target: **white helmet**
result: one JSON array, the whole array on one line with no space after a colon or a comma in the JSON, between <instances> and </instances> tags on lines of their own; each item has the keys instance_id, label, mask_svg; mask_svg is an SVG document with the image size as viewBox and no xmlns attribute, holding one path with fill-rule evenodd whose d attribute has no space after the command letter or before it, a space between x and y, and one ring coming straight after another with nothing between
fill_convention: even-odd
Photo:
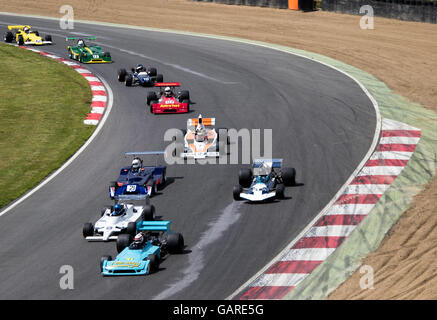
<instances>
[{"instance_id":1,"label":"white helmet","mask_svg":"<svg viewBox=\"0 0 437 320\"><path fill-rule=\"evenodd\" d=\"M133 159L132 164L132 168L135 169L139 169L141 165L140 160L138 158L134 158L136 159Z\"/></svg>"},{"instance_id":2,"label":"white helmet","mask_svg":"<svg viewBox=\"0 0 437 320\"><path fill-rule=\"evenodd\" d=\"M134 238L134 242L137 243L142 243L144 240L144 235L143 237L142 233L138 233Z\"/></svg>"},{"instance_id":3,"label":"white helmet","mask_svg":"<svg viewBox=\"0 0 437 320\"><path fill-rule=\"evenodd\" d=\"M25 27L24 30L24 32L28 33L30 30L28 27Z\"/></svg>"},{"instance_id":4,"label":"white helmet","mask_svg":"<svg viewBox=\"0 0 437 320\"><path fill-rule=\"evenodd\" d=\"M165 94L168 95L171 93L171 88L170 87L166 87L164 90Z\"/></svg>"},{"instance_id":5,"label":"white helmet","mask_svg":"<svg viewBox=\"0 0 437 320\"><path fill-rule=\"evenodd\" d=\"M79 42L77 43L79 47L80 46L84 46L84 41L81 39L77 41Z\"/></svg>"}]
</instances>

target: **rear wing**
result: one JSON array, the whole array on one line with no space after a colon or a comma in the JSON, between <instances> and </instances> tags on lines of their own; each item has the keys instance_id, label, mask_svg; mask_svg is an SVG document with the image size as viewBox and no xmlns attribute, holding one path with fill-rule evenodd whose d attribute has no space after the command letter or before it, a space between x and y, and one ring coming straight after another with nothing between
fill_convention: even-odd
<instances>
[{"instance_id":1,"label":"rear wing","mask_svg":"<svg viewBox=\"0 0 437 320\"><path fill-rule=\"evenodd\" d=\"M180 87L180 83L178 82L163 82L159 83L155 83L155 87Z\"/></svg>"},{"instance_id":2,"label":"rear wing","mask_svg":"<svg viewBox=\"0 0 437 320\"><path fill-rule=\"evenodd\" d=\"M164 232L171 233L171 221L141 221L137 223L137 230L140 231L160 231Z\"/></svg>"},{"instance_id":3,"label":"rear wing","mask_svg":"<svg viewBox=\"0 0 437 320\"><path fill-rule=\"evenodd\" d=\"M149 196L146 194L134 194L132 195L118 195L114 197L114 200L117 202L138 201L145 201L146 204L149 204L150 202Z\"/></svg>"},{"instance_id":4,"label":"rear wing","mask_svg":"<svg viewBox=\"0 0 437 320\"><path fill-rule=\"evenodd\" d=\"M96 37L87 37L83 38L77 37L68 37L67 36L66 41L79 40L79 39L86 40L97 40Z\"/></svg>"},{"instance_id":5,"label":"rear wing","mask_svg":"<svg viewBox=\"0 0 437 320\"><path fill-rule=\"evenodd\" d=\"M32 27L28 25L9 25L8 28L10 30L18 29L22 29L26 28L26 27L30 29Z\"/></svg>"},{"instance_id":6,"label":"rear wing","mask_svg":"<svg viewBox=\"0 0 437 320\"><path fill-rule=\"evenodd\" d=\"M267 164L269 167L274 168L281 168L282 166L283 159L255 159L253 163L253 168L259 168L263 166L263 164Z\"/></svg>"},{"instance_id":7,"label":"rear wing","mask_svg":"<svg viewBox=\"0 0 437 320\"><path fill-rule=\"evenodd\" d=\"M202 122L204 126L215 126L215 118L202 118ZM187 122L187 128L190 127L195 127L199 124L199 120L198 118L194 118L192 119L188 119Z\"/></svg>"},{"instance_id":8,"label":"rear wing","mask_svg":"<svg viewBox=\"0 0 437 320\"><path fill-rule=\"evenodd\" d=\"M125 155L128 156L135 156L133 157L140 155L158 155L165 154L165 151L144 151L140 152L126 152Z\"/></svg>"}]
</instances>

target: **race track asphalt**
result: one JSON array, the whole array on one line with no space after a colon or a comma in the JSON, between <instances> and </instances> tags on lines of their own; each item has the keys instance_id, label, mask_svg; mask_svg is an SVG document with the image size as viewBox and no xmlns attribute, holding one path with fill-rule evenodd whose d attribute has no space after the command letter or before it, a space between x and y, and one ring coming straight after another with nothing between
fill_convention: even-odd
<instances>
[{"instance_id":1,"label":"race track asphalt","mask_svg":"<svg viewBox=\"0 0 437 320\"><path fill-rule=\"evenodd\" d=\"M183 35L76 23L72 34L60 29L58 21L0 15L0 32L6 31L7 24L30 24L41 33L51 33L56 44L41 49L67 58L65 36L89 35L97 37L97 42L111 53L114 64L84 66L109 82L114 94L114 105L105 126L85 151L54 179L22 203L0 218L0 299L224 299L263 267L313 219L345 182L368 151L372 141L376 124L375 112L370 100L354 81L337 71L313 61L265 48L234 42ZM161 265L160 271L149 276L133 277L102 277L99 272L99 258L105 254L116 255L115 243L88 243L82 237L83 222L96 222L102 205L111 204L107 192L108 183L116 178L121 167L129 164L130 159L123 156L125 151L162 150L169 144L162 138L168 128L184 128L188 114L158 116L150 114L144 106L148 88L128 88L117 82L116 71L122 67L129 68L138 63L155 66L167 81L181 81L183 89L189 89L193 103L191 117L216 117L217 127L259 129L273 129L273 156L284 159L284 165L296 167L299 186L287 188L285 200L257 205L232 201L232 188L238 181L238 169L243 165L169 165L167 172L171 182L160 194L151 200L156 207L158 216L173 221L175 230L184 233L187 253L168 257ZM63 264L74 267L74 290L60 290L60 268Z\"/></svg>"}]
</instances>

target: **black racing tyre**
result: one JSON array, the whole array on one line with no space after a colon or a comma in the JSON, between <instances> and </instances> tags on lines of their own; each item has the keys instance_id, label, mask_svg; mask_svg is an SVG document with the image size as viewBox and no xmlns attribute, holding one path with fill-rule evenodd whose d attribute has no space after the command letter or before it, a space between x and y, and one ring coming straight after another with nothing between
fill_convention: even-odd
<instances>
[{"instance_id":1,"label":"black racing tyre","mask_svg":"<svg viewBox=\"0 0 437 320\"><path fill-rule=\"evenodd\" d=\"M157 99L156 93L154 92L148 92L146 100L147 105L151 105L152 100L153 101L156 101Z\"/></svg>"},{"instance_id":2,"label":"black racing tyre","mask_svg":"<svg viewBox=\"0 0 437 320\"><path fill-rule=\"evenodd\" d=\"M131 85L132 87L133 82L133 78L131 74L128 74L125 79L125 85L130 87Z\"/></svg>"},{"instance_id":3,"label":"black racing tyre","mask_svg":"<svg viewBox=\"0 0 437 320\"><path fill-rule=\"evenodd\" d=\"M184 249L184 239L181 233L173 233L168 235L167 240L167 248L169 253L171 254L175 254L182 253Z\"/></svg>"},{"instance_id":4,"label":"black racing tyre","mask_svg":"<svg viewBox=\"0 0 437 320\"><path fill-rule=\"evenodd\" d=\"M252 182L252 176L253 178L252 170L250 169L244 168L239 170L239 184L244 187L250 187L250 186Z\"/></svg>"},{"instance_id":5,"label":"black racing tyre","mask_svg":"<svg viewBox=\"0 0 437 320\"><path fill-rule=\"evenodd\" d=\"M17 40L18 45L22 45L20 46L24 45L24 40L23 36L19 35L18 38L18 42Z\"/></svg>"},{"instance_id":6,"label":"black racing tyre","mask_svg":"<svg viewBox=\"0 0 437 320\"><path fill-rule=\"evenodd\" d=\"M241 200L240 194L242 191L242 187L240 185L236 185L235 187L234 185L233 192L233 196L234 200L239 201L237 200Z\"/></svg>"},{"instance_id":7,"label":"black racing tyre","mask_svg":"<svg viewBox=\"0 0 437 320\"><path fill-rule=\"evenodd\" d=\"M130 234L120 234L117 238L116 244L117 252L119 253L121 252L133 242L133 236Z\"/></svg>"},{"instance_id":8,"label":"black racing tyre","mask_svg":"<svg viewBox=\"0 0 437 320\"><path fill-rule=\"evenodd\" d=\"M160 83L164 82L164 79L162 74L158 74L156 77L156 80L154 80L158 83Z\"/></svg>"},{"instance_id":9,"label":"black racing tyre","mask_svg":"<svg viewBox=\"0 0 437 320\"><path fill-rule=\"evenodd\" d=\"M129 222L126 229L126 233L132 236L133 238L137 233L137 224L134 222Z\"/></svg>"},{"instance_id":10,"label":"black racing tyre","mask_svg":"<svg viewBox=\"0 0 437 320\"><path fill-rule=\"evenodd\" d=\"M45 41L52 41L52 39L51 35L46 35L45 37Z\"/></svg>"},{"instance_id":11,"label":"black racing tyre","mask_svg":"<svg viewBox=\"0 0 437 320\"><path fill-rule=\"evenodd\" d=\"M190 98L189 91L185 90L183 90L179 92L178 96L178 100L181 101L186 100L190 100Z\"/></svg>"},{"instance_id":12,"label":"black racing tyre","mask_svg":"<svg viewBox=\"0 0 437 320\"><path fill-rule=\"evenodd\" d=\"M94 227L92 223L85 223L83 226L83 237L85 238L89 236L93 236L94 234Z\"/></svg>"},{"instance_id":13,"label":"black racing tyre","mask_svg":"<svg viewBox=\"0 0 437 320\"><path fill-rule=\"evenodd\" d=\"M100 268L102 272L103 270L103 263L106 261L112 261L112 257L109 255L105 255L101 257L100 262Z\"/></svg>"},{"instance_id":14,"label":"black racing tyre","mask_svg":"<svg viewBox=\"0 0 437 320\"><path fill-rule=\"evenodd\" d=\"M284 168L280 171L282 172L281 176L283 181L286 186L291 186L296 185L296 170L293 168Z\"/></svg>"},{"instance_id":15,"label":"black racing tyre","mask_svg":"<svg viewBox=\"0 0 437 320\"><path fill-rule=\"evenodd\" d=\"M126 69L119 69L118 71L118 75L117 77L119 82L124 82L126 78L127 73Z\"/></svg>"},{"instance_id":16,"label":"black racing tyre","mask_svg":"<svg viewBox=\"0 0 437 320\"><path fill-rule=\"evenodd\" d=\"M157 76L157 69L153 67L148 67L147 69L147 73L150 75L148 76L155 77Z\"/></svg>"},{"instance_id":17,"label":"black racing tyre","mask_svg":"<svg viewBox=\"0 0 437 320\"><path fill-rule=\"evenodd\" d=\"M68 51L68 55L70 59L74 59L74 56L71 50L69 48Z\"/></svg>"},{"instance_id":18,"label":"black racing tyre","mask_svg":"<svg viewBox=\"0 0 437 320\"><path fill-rule=\"evenodd\" d=\"M150 273L154 273L154 272L158 271L159 267L159 259L157 255L155 254L149 254L147 258L149 260L150 266Z\"/></svg>"},{"instance_id":19,"label":"black racing tyre","mask_svg":"<svg viewBox=\"0 0 437 320\"><path fill-rule=\"evenodd\" d=\"M156 211L154 206L152 205L146 205L143 209L141 216L141 219L144 221L154 221L155 219L155 213Z\"/></svg>"},{"instance_id":20,"label":"black racing tyre","mask_svg":"<svg viewBox=\"0 0 437 320\"><path fill-rule=\"evenodd\" d=\"M276 187L276 198L280 199L284 199L285 197L285 188L284 184L278 184Z\"/></svg>"},{"instance_id":21,"label":"black racing tyre","mask_svg":"<svg viewBox=\"0 0 437 320\"><path fill-rule=\"evenodd\" d=\"M12 32L9 31L5 33L4 37L4 41L8 43L9 43L13 42L14 36Z\"/></svg>"}]
</instances>

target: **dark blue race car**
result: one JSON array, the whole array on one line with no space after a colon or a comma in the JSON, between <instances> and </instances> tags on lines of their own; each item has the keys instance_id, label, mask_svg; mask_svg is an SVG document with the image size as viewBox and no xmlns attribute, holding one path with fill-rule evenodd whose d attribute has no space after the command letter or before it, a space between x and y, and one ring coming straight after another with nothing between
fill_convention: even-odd
<instances>
[{"instance_id":1,"label":"dark blue race car","mask_svg":"<svg viewBox=\"0 0 437 320\"><path fill-rule=\"evenodd\" d=\"M135 86L137 85L145 87L149 87L153 86L157 83L163 82L163 74L157 74L157 69L153 67L149 67L145 68L143 65L139 64L136 67L131 69L131 73L127 73L126 69L122 69L118 70L118 79L120 82L124 82L126 86Z\"/></svg>"},{"instance_id":2,"label":"dark blue race car","mask_svg":"<svg viewBox=\"0 0 437 320\"><path fill-rule=\"evenodd\" d=\"M150 197L154 196L157 192L165 186L166 182L166 166L144 166L142 158L136 157L139 155L159 155L165 153L162 151L154 151L150 152L130 152L125 154L134 156L131 166L122 168L119 176L117 180L110 183L109 190L109 195L111 199L113 199L121 195L131 195L138 194L142 195L146 194Z\"/></svg>"}]
</instances>

